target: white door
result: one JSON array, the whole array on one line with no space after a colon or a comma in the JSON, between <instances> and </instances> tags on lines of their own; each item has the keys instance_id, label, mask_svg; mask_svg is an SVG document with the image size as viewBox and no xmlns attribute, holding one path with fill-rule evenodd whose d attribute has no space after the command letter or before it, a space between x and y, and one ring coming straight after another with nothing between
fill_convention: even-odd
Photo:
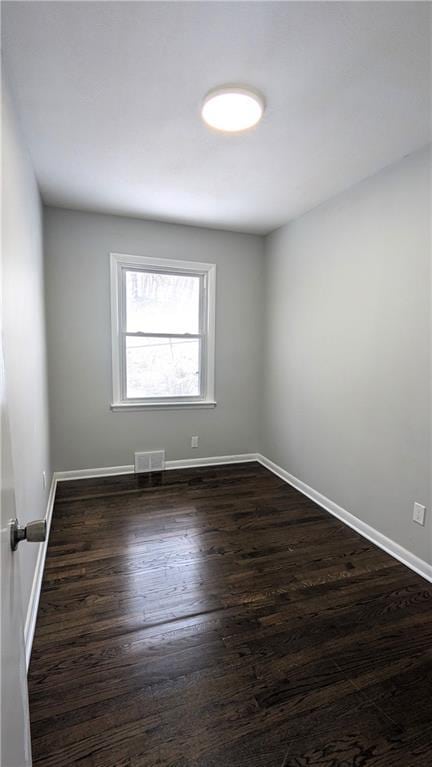
<instances>
[{"instance_id":1,"label":"white door","mask_svg":"<svg viewBox=\"0 0 432 767\"><path fill-rule=\"evenodd\" d=\"M9 427L2 342L0 335L0 387L1 409L1 536L0 545L1 567L1 754L0 767L30 767L32 763L24 638L22 605L18 561L16 554L11 550L9 538L10 534L9 521L16 516L15 507L14 481Z\"/></svg>"}]
</instances>

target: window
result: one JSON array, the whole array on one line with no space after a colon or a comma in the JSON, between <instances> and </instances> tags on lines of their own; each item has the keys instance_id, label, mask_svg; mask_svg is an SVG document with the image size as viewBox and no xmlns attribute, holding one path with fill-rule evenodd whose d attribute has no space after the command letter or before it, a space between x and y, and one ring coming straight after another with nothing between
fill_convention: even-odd
<instances>
[{"instance_id":1,"label":"window","mask_svg":"<svg viewBox=\"0 0 432 767\"><path fill-rule=\"evenodd\" d=\"M112 346L113 378L113 411L145 407L214 407L214 359L215 265L209 264L115 254L111 254Z\"/></svg>"}]
</instances>

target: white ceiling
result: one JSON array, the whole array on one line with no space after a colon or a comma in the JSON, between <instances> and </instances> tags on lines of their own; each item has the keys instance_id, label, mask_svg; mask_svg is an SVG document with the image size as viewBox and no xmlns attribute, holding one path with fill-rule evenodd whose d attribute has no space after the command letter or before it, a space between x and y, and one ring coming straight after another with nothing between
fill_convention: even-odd
<instances>
[{"instance_id":1,"label":"white ceiling","mask_svg":"<svg viewBox=\"0 0 432 767\"><path fill-rule=\"evenodd\" d=\"M3 44L7 70L27 139L44 200L50 204L260 233L264 234L431 141L430 3L412 2L8 2L3 3ZM268 106L263 121L248 134L230 136L210 132L200 120L200 102L209 89L224 83L250 84L264 93Z\"/></svg>"}]
</instances>

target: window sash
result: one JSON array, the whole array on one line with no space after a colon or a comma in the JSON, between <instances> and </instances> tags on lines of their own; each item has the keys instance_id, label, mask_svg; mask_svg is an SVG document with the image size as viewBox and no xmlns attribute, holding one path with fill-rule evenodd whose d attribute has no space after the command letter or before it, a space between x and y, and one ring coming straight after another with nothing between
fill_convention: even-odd
<instances>
[{"instance_id":1,"label":"window sash","mask_svg":"<svg viewBox=\"0 0 432 767\"><path fill-rule=\"evenodd\" d=\"M121 330L127 332L126 278L127 272L150 274L168 274L172 276L184 277L185 276L198 278L200 282L199 293L199 331L198 335L205 335L207 328L206 316L207 298L207 274L195 271L170 268L157 268L137 267L130 265L123 265L121 269ZM174 332L166 334L172 337L176 336L189 335L187 334L178 334ZM163 336L165 333L154 333L158 336ZM146 333L146 331L141 332Z\"/></svg>"},{"instance_id":2,"label":"window sash","mask_svg":"<svg viewBox=\"0 0 432 767\"><path fill-rule=\"evenodd\" d=\"M207 388L207 377L208 373L206 364L208 347L207 343L208 323L208 282L207 273L170 267L141 267L130 264L122 264L120 268L120 278L118 287L119 330L120 353L119 357L120 375L120 401L126 403L156 403L166 404L179 402L190 403L198 403L205 400ZM149 337L199 339L200 343L199 362L199 394L190 396L186 395L141 397L136 398L127 396L126 338L130 337ZM185 276L198 277L200 281L199 294L199 333L163 333L139 331L135 332L127 331L126 273L137 272L159 274L168 274L176 276Z\"/></svg>"},{"instance_id":3,"label":"window sash","mask_svg":"<svg viewBox=\"0 0 432 767\"><path fill-rule=\"evenodd\" d=\"M131 403L138 402L172 402L181 400L187 402L198 402L202 401L205 395L206 370L203 361L205 358L205 343L206 339L205 335L189 334L177 334L131 333L123 332L121 346L121 383L122 401ZM166 395L146 397L127 397L127 374L126 353L127 337L140 337L175 338L198 339L200 342L199 347L199 395L184 395L166 396Z\"/></svg>"}]
</instances>

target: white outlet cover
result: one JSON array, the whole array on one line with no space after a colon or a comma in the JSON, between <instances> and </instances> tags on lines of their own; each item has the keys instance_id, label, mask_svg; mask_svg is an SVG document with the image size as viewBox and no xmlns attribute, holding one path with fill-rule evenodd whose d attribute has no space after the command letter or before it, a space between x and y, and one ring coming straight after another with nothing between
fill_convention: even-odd
<instances>
[{"instance_id":1,"label":"white outlet cover","mask_svg":"<svg viewBox=\"0 0 432 767\"><path fill-rule=\"evenodd\" d=\"M192 436L191 439L191 447L193 448L197 448L199 444L199 437L197 436Z\"/></svg>"},{"instance_id":2,"label":"white outlet cover","mask_svg":"<svg viewBox=\"0 0 432 767\"><path fill-rule=\"evenodd\" d=\"M425 522L425 514L426 510L425 506L415 502L413 512L413 521L420 525L424 526Z\"/></svg>"}]
</instances>

